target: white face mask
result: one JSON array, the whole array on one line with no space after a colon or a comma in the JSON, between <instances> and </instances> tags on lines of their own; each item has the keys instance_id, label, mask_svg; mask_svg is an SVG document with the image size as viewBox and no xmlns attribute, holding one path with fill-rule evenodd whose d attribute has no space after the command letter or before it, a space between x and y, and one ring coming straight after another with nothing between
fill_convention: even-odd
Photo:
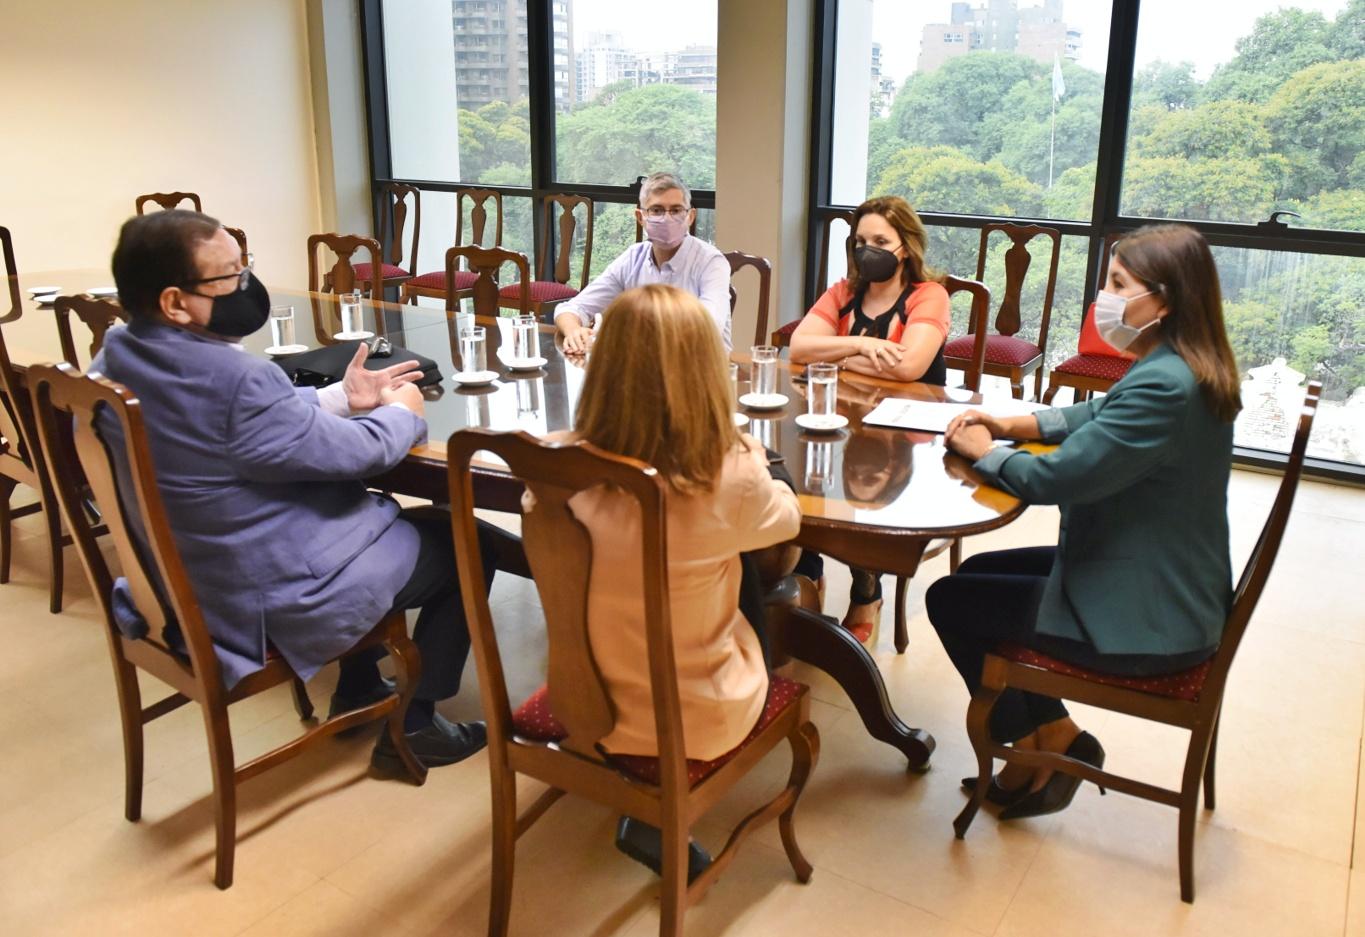
<instances>
[{"instance_id":1,"label":"white face mask","mask_svg":"<svg viewBox=\"0 0 1365 937\"><path fill-rule=\"evenodd\" d=\"M1096 295L1094 306L1095 323L1098 334L1105 341L1119 351L1124 351L1148 328L1159 323L1160 319L1155 319L1140 328L1131 326L1124 322L1124 312L1129 301L1149 295L1155 292L1151 290L1134 296L1126 296L1103 290Z\"/></svg>"}]
</instances>

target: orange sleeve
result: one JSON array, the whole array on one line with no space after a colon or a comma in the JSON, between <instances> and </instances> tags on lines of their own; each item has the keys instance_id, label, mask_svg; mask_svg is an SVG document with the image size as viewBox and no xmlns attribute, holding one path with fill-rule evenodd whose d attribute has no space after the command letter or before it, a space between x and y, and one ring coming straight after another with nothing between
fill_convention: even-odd
<instances>
[{"instance_id":1,"label":"orange sleeve","mask_svg":"<svg viewBox=\"0 0 1365 937\"><path fill-rule=\"evenodd\" d=\"M948 336L951 321L949 296L945 288L937 282L926 281L916 288L906 302L906 325L917 323L928 323L936 325L945 341Z\"/></svg>"},{"instance_id":2,"label":"orange sleeve","mask_svg":"<svg viewBox=\"0 0 1365 937\"><path fill-rule=\"evenodd\" d=\"M827 289L807 313L816 315L828 322L837 334L840 330L840 311L848 302L852 295L845 278Z\"/></svg>"}]
</instances>

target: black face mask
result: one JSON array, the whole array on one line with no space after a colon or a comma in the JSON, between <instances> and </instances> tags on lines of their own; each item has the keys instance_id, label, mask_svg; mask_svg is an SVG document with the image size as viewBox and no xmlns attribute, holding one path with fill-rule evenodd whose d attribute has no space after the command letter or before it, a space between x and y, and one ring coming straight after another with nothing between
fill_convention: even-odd
<instances>
[{"instance_id":1,"label":"black face mask","mask_svg":"<svg viewBox=\"0 0 1365 937\"><path fill-rule=\"evenodd\" d=\"M901 263L893 252L865 244L854 251L854 259L858 272L865 282L883 282L894 276Z\"/></svg>"},{"instance_id":2,"label":"black face mask","mask_svg":"<svg viewBox=\"0 0 1365 937\"><path fill-rule=\"evenodd\" d=\"M267 290L254 273L249 273L246 287L229 293L215 296L209 320L206 327L207 331L226 337L239 338L252 334L267 323L270 312L270 298Z\"/></svg>"}]
</instances>

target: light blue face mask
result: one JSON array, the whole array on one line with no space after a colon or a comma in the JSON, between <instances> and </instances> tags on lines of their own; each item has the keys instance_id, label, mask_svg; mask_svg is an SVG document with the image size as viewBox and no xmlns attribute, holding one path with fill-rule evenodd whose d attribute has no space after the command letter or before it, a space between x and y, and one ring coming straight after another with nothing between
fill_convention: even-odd
<instances>
[{"instance_id":1,"label":"light blue face mask","mask_svg":"<svg viewBox=\"0 0 1365 937\"><path fill-rule=\"evenodd\" d=\"M1126 296L1103 290L1096 295L1094 313L1097 332L1102 339L1119 351L1124 351L1147 329L1159 323L1160 319L1155 319L1140 328L1129 325L1124 321L1124 314L1128 302L1154 293L1154 290L1132 296Z\"/></svg>"}]
</instances>

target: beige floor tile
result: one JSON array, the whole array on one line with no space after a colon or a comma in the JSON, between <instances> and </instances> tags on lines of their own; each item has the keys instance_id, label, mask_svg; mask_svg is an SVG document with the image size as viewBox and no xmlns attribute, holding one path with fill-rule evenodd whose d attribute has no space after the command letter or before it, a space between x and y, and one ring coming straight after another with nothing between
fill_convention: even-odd
<instances>
[{"instance_id":1,"label":"beige floor tile","mask_svg":"<svg viewBox=\"0 0 1365 937\"><path fill-rule=\"evenodd\" d=\"M240 937L312 937L325 934L331 937L366 937L381 933L391 937L402 937L410 932L392 917L348 895L326 881L318 881L242 932Z\"/></svg>"},{"instance_id":2,"label":"beige floor tile","mask_svg":"<svg viewBox=\"0 0 1365 937\"><path fill-rule=\"evenodd\" d=\"M1244 934L1311 937L1341 934L1344 920L1348 872L1347 868L1206 823L1197 829L1195 849L1196 901L1191 906L1180 901L1176 856L1176 826L1170 809L1114 794L1106 798L1080 798L1056 819L1055 826L1019 886L996 934L1000 937L1091 935L1217 935Z\"/></svg>"},{"instance_id":3,"label":"beige floor tile","mask_svg":"<svg viewBox=\"0 0 1365 937\"><path fill-rule=\"evenodd\" d=\"M1345 937L1365 937L1365 870L1357 867L1350 874L1348 899L1345 930Z\"/></svg>"}]
</instances>

